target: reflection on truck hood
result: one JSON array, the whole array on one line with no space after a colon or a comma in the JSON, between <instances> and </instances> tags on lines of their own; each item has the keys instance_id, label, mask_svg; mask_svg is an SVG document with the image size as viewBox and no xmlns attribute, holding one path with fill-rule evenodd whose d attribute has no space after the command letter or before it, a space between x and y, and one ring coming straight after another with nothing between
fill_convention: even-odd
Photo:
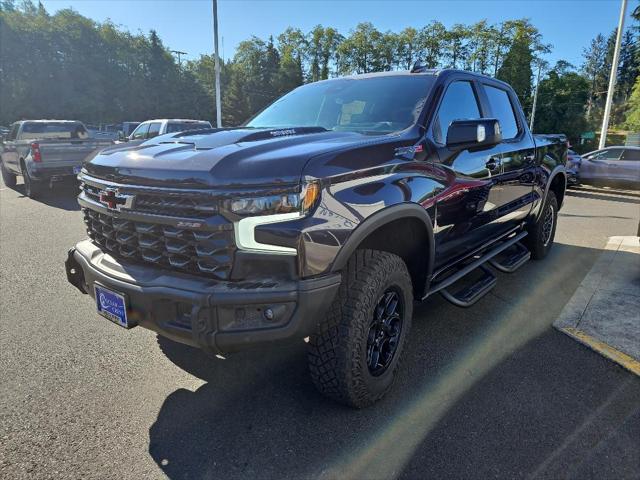
<instances>
[{"instance_id":1,"label":"reflection on truck hood","mask_svg":"<svg viewBox=\"0 0 640 480\"><path fill-rule=\"evenodd\" d=\"M305 164L314 156L355 146L359 143L369 143L376 138L352 132L335 132L316 127L285 129L258 129L242 128L220 129L166 135L140 145L104 150L85 166L90 175L112 181L142 185L202 188L211 187L228 187L258 184L291 184L299 182Z\"/></svg>"}]
</instances>

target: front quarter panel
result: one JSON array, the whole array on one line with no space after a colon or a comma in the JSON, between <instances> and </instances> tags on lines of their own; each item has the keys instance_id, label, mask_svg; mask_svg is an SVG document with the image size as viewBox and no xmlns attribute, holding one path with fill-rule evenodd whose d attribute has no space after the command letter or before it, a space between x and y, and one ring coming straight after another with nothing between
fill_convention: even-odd
<instances>
[{"instance_id":1,"label":"front quarter panel","mask_svg":"<svg viewBox=\"0 0 640 480\"><path fill-rule=\"evenodd\" d=\"M406 204L420 205L431 219L435 218L435 197L445 189L446 175L431 163L420 161L396 161L381 166L324 179L322 183L321 197L316 208L309 217L280 224L263 225L256 230L256 239L262 242L294 247L298 249L298 266L301 276L306 277L329 272L338 255L352 237L354 232L365 224L375 214L391 207Z\"/></svg>"}]
</instances>

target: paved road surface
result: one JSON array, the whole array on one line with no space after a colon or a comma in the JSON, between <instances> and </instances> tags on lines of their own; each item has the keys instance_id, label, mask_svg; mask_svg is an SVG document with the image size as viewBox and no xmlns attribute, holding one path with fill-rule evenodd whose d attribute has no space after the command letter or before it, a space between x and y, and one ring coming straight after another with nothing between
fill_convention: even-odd
<instances>
[{"instance_id":1,"label":"paved road surface","mask_svg":"<svg viewBox=\"0 0 640 480\"><path fill-rule=\"evenodd\" d=\"M66 282L63 265L67 249L83 236L83 224L70 187L35 202L0 184L0 478L89 478L112 479L168 478L370 478L390 476L409 478L567 477L576 478L637 478L640 471L640 380L550 327L594 262L609 235L635 235L640 214L640 192L613 193L603 188L572 191L562 212L555 247L546 262L530 262L513 275L501 275L495 291L470 310L457 309L436 297L417 309L401 375L392 394L372 408L357 412L334 404L317 395L307 375L303 345L238 354L225 360L210 360L197 351L161 339L141 328L128 332L96 316L90 297L80 295Z\"/></svg>"}]
</instances>

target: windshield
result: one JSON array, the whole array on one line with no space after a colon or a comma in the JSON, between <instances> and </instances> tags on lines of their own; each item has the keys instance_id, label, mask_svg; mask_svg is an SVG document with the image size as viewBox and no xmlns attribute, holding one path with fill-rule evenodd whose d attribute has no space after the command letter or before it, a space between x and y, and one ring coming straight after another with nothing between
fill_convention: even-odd
<instances>
[{"instance_id":1,"label":"windshield","mask_svg":"<svg viewBox=\"0 0 640 480\"><path fill-rule=\"evenodd\" d=\"M410 76L406 75L353 79L347 78L315 83L300 87L281 98L268 107L246 125L250 127L261 128L278 128L316 126L335 131L350 131L371 134L384 134L403 130L415 123L433 83L433 77L422 75Z\"/></svg>"},{"instance_id":2,"label":"windshield","mask_svg":"<svg viewBox=\"0 0 640 480\"><path fill-rule=\"evenodd\" d=\"M204 129L211 128L211 124L208 122L183 122L179 123L169 123L167 126L167 133L186 131L200 129Z\"/></svg>"}]
</instances>

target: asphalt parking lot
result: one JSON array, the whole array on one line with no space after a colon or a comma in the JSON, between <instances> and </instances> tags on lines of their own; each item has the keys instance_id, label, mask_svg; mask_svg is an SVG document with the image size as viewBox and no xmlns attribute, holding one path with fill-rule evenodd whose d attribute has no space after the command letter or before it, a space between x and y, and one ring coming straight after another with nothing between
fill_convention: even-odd
<instances>
[{"instance_id":1,"label":"asphalt parking lot","mask_svg":"<svg viewBox=\"0 0 640 480\"><path fill-rule=\"evenodd\" d=\"M16 191L0 185L0 478L98 478L102 479L189 478L636 478L640 475L640 379L550 327L596 260L610 235L636 235L640 214L640 193L587 187L569 192L560 216L555 248L544 262L531 262L512 275L501 275L495 290L470 310L457 309L438 297L417 308L401 375L392 393L370 409L356 411L331 403L318 395L307 375L303 342L282 349L245 352L223 360L209 359L195 350L161 339L146 329L124 330L95 315L93 302L67 283L63 266L67 249L84 236L83 225L72 187L60 188L37 202L23 196L21 184Z\"/></svg>"}]
</instances>

